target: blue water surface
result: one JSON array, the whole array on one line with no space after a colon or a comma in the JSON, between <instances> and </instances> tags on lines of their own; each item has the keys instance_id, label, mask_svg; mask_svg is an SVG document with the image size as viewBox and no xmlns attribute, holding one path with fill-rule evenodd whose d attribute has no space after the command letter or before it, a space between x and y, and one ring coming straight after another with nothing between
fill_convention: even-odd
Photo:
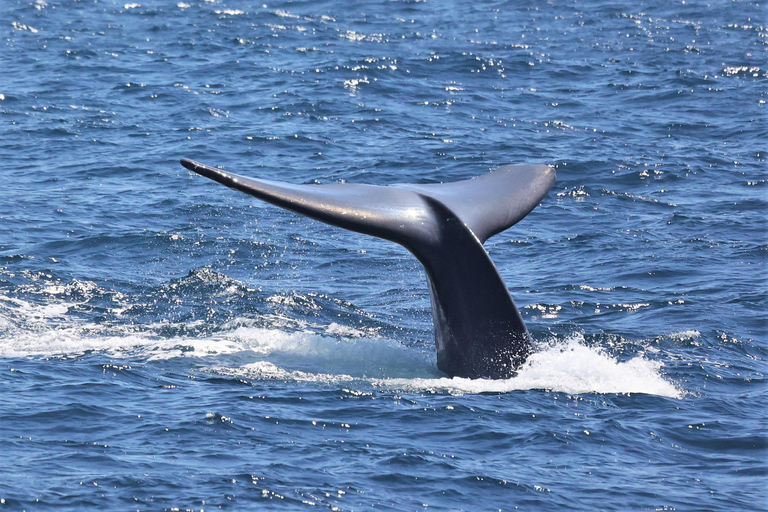
<instances>
[{"instance_id":1,"label":"blue water surface","mask_svg":"<svg viewBox=\"0 0 768 512\"><path fill-rule=\"evenodd\" d=\"M749 1L546 2L186 0L182 2L10 0L0 4L0 454L0 510L253 510L257 509L408 510L768 510L766 266L768 27L765 5ZM424 273L415 258L395 244L330 227L256 201L188 172L177 163L183 156L250 176L296 183L435 183L468 179L505 164L540 163L556 166L558 181L527 219L485 243L536 340L536 352L515 378L502 381L451 379L436 369L429 298Z\"/></svg>"}]
</instances>

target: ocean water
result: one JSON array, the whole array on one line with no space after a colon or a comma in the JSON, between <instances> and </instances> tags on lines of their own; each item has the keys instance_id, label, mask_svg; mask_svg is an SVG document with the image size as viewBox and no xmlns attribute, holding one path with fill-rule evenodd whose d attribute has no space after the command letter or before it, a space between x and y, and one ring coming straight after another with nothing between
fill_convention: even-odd
<instances>
[{"instance_id":1,"label":"ocean water","mask_svg":"<svg viewBox=\"0 0 768 512\"><path fill-rule=\"evenodd\" d=\"M767 273L768 21L765 4L747 1L546 2L186 0L182 2L7 0L0 13L0 510L532 510L768 510ZM182 156L251 176L297 183L433 183L466 179L505 164L540 163L556 166L558 179L552 191L524 221L485 243L535 337L536 351L515 378L500 381L452 379L437 371L427 287L419 262L395 244L338 229L277 209L185 171L178 162Z\"/></svg>"}]
</instances>

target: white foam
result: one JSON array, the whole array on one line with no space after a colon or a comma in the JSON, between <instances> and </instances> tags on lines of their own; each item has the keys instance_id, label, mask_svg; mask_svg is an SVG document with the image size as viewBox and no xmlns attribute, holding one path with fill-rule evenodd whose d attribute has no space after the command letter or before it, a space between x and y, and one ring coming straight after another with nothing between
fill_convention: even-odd
<instances>
[{"instance_id":1,"label":"white foam","mask_svg":"<svg viewBox=\"0 0 768 512\"><path fill-rule=\"evenodd\" d=\"M24 316L24 328L14 328L14 323L0 311L0 326L7 327L9 332L0 340L0 358L54 356L78 356L87 352L100 351L112 357L143 357L149 360L170 359L180 357L211 357L239 353L243 353L252 360L266 361L286 368L303 370L318 374L326 373L339 374L349 373L357 377L404 377L437 375L433 356L404 346L396 341L373 337L362 337L363 332L352 328L344 329L337 326L327 329L333 336L319 334L308 330L291 332L279 329L252 327L253 319L239 319L231 321L232 328L225 332L203 337L165 337L157 334L163 330L195 326L163 323L141 325L107 326L91 323L55 325L45 322L58 314L66 312L69 306L59 305L34 306L22 301L16 301L15 314ZM337 339L341 332L346 332L350 337Z\"/></svg>"},{"instance_id":2,"label":"white foam","mask_svg":"<svg viewBox=\"0 0 768 512\"><path fill-rule=\"evenodd\" d=\"M673 340L678 341L689 339L697 338L701 336L700 331L694 330L685 330L687 331L682 331L674 333L668 335L669 338Z\"/></svg>"},{"instance_id":3,"label":"white foam","mask_svg":"<svg viewBox=\"0 0 768 512\"><path fill-rule=\"evenodd\" d=\"M408 347L397 341L379 337L375 333L335 324L324 327L325 333L317 332L323 327L304 324L304 330L292 330L263 318L270 327L254 327L255 319L235 319L224 326L225 331L213 335L168 337L160 334L170 329L194 328L193 324L186 325L158 324L105 326L100 324L67 321L66 313L71 305L64 303L36 305L17 299L0 296L0 326L4 330L0 342L0 358L35 357L40 356L73 357L92 351L102 352L112 357L139 357L151 360L186 357L211 358L212 370L224 375L256 381L277 379L300 382L314 382L331 385L357 383L364 389L374 388L408 392L444 392L460 394L539 389L575 394L592 393L641 393L680 398L682 392L662 376L663 363L639 355L622 362L601 349L587 346L580 335L561 340L531 355L516 377L505 380L446 378L436 368L434 352L431 346ZM225 360L216 357L239 354L249 362L236 367L220 367ZM696 330L670 336L697 336Z\"/></svg>"},{"instance_id":4,"label":"white foam","mask_svg":"<svg viewBox=\"0 0 768 512\"><path fill-rule=\"evenodd\" d=\"M288 376L291 369L321 375L318 379L328 381L326 375L346 375L363 378L390 377L412 378L420 376L431 376L439 374L435 368L434 356L385 338L367 338L355 337L341 340L307 331L288 333L271 329L248 327L239 327L228 336L244 349L253 352L254 356L289 370ZM295 380L308 380L303 375Z\"/></svg>"},{"instance_id":5,"label":"white foam","mask_svg":"<svg viewBox=\"0 0 768 512\"><path fill-rule=\"evenodd\" d=\"M221 375L247 379L251 381L274 380L279 380L301 382L314 382L326 384L339 384L363 380L365 379L357 379L350 375L307 372L296 370L290 371L282 368L268 361L259 361L261 362L250 363L238 368L219 367L212 370L216 373Z\"/></svg>"},{"instance_id":6,"label":"white foam","mask_svg":"<svg viewBox=\"0 0 768 512\"><path fill-rule=\"evenodd\" d=\"M609 394L623 394L640 393L679 398L682 392L661 375L662 363L637 356L625 362L619 361L602 350L586 346L582 336L575 336L565 341L533 354L514 378L501 380L450 378L437 376L433 360L412 349L391 347L391 341L379 340L366 340L363 344L351 343L339 343L334 347L319 337L309 340L289 340L287 345L280 347L274 345L262 346L263 354L269 353L269 360L252 363L236 368L216 368L217 373L253 381L274 379L301 382L312 381L330 385L354 382L382 389L409 392L446 392L455 394L504 393L519 390L539 389L574 394L594 393ZM404 377L394 375L409 356L402 351L413 353L422 361L408 369L412 376ZM290 369L290 365L306 357L313 370ZM294 356L280 362L279 353L289 353ZM369 350L378 343L384 348ZM375 367L370 367L374 360L379 362ZM321 347L322 355L316 351Z\"/></svg>"},{"instance_id":7,"label":"white foam","mask_svg":"<svg viewBox=\"0 0 768 512\"><path fill-rule=\"evenodd\" d=\"M663 366L662 362L652 361L640 356L621 362L601 349L586 346L582 336L574 336L564 343L553 346L531 355L512 382L526 389L548 389L572 394L589 393L642 393L673 397L680 397L680 391L673 385L662 377L660 370Z\"/></svg>"}]
</instances>

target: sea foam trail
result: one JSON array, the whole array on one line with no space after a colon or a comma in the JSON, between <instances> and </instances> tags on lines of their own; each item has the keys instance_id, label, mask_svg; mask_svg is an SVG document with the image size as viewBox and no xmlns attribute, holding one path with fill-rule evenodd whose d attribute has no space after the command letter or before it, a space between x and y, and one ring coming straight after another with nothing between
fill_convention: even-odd
<instances>
[{"instance_id":1,"label":"sea foam trail","mask_svg":"<svg viewBox=\"0 0 768 512\"><path fill-rule=\"evenodd\" d=\"M217 373L253 381L273 379L302 382L312 381L327 384L367 383L377 388L409 392L447 392L457 394L471 394L491 392L502 393L520 390L540 389L573 394L595 393L614 394L642 393L675 398L681 397L682 393L675 385L664 379L661 373L662 363L636 356L628 361L619 361L601 349L585 346L582 336L574 336L532 355L514 378L501 380L450 378L438 376L433 362L422 374L405 378L393 376L378 377L367 375L359 376L359 371L340 373L329 371L323 363L327 355L337 359L339 367L360 370L352 363L366 357L376 357L379 369L387 373L403 356L396 351L381 350L374 356L368 352L370 342L389 344L391 340L369 340L353 348L340 341L338 351L332 349L319 359L316 353L304 353L298 357L311 358L317 367L316 371L290 369L290 364L278 365L272 357L235 368L216 368ZM366 355L354 353L359 350L364 350ZM351 353L355 356L351 359L345 359ZM396 353L396 358L387 358Z\"/></svg>"},{"instance_id":2,"label":"sea foam trail","mask_svg":"<svg viewBox=\"0 0 768 512\"><path fill-rule=\"evenodd\" d=\"M395 340L372 336L370 332L332 324L319 333L316 325L312 330L287 331L273 328L254 327L252 318L234 321L230 330L212 335L196 337L166 337L158 334L170 324L108 326L92 323L51 322L54 316L63 321L62 305L58 308L35 308L19 300L5 302L4 311L25 312L26 320L21 327L4 314L0 316L0 358L39 357L73 357L89 352L99 352L114 358L137 357L153 360L187 357L211 358L212 372L253 381L274 379L330 385L358 382L361 386L412 392L446 392L460 394L540 389L576 394L589 393L641 393L680 398L682 392L662 376L663 363L649 360L639 355L620 362L602 349L586 346L582 336L576 335L560 340L533 354L514 378L503 380L447 378L437 370L432 347L408 347ZM251 362L234 368L219 356L238 354Z\"/></svg>"}]
</instances>

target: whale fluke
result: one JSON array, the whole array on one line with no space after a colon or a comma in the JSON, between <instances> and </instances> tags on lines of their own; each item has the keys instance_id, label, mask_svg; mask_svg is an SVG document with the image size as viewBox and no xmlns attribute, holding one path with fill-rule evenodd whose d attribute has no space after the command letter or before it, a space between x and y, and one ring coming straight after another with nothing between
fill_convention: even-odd
<instances>
[{"instance_id":1,"label":"whale fluke","mask_svg":"<svg viewBox=\"0 0 768 512\"><path fill-rule=\"evenodd\" d=\"M424 265L429 286L434 325L438 368L449 375L470 378L512 378L531 351L531 339L520 314L496 268L482 245L485 240L515 224L524 217L545 197L555 180L554 168L543 165L520 165L506 166L474 179L442 184L401 184L386 186L354 184L298 185L239 176L183 158L180 163L189 170L270 203L335 226L396 242L410 251Z\"/></svg>"}]
</instances>

